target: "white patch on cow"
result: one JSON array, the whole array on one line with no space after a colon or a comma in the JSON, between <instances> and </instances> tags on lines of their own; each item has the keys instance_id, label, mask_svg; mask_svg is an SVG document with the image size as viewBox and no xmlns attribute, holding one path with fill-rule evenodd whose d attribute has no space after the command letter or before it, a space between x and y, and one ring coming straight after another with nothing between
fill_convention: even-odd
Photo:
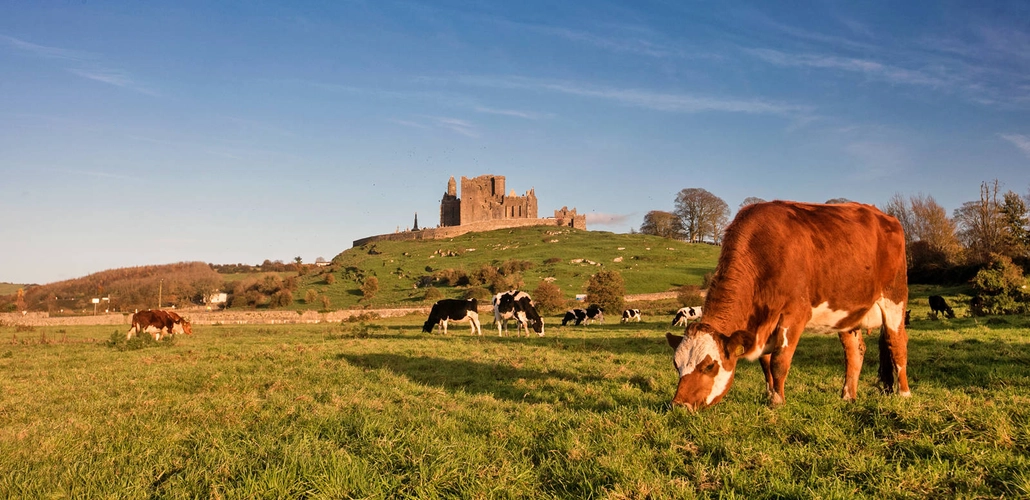
<instances>
[{"instance_id":1,"label":"white patch on cow","mask_svg":"<svg viewBox=\"0 0 1030 500\"><path fill-rule=\"evenodd\" d=\"M905 314L905 303L897 303L882 296L877 303L882 310L884 318L883 321L890 329L897 331L903 327Z\"/></svg>"},{"instance_id":2,"label":"white patch on cow","mask_svg":"<svg viewBox=\"0 0 1030 500\"><path fill-rule=\"evenodd\" d=\"M723 369L720 362L719 367L719 373L714 379L713 385L711 391L706 399L706 404L712 404L713 400L720 395L722 395L726 391L732 377L733 373L732 371Z\"/></svg>"},{"instance_id":3,"label":"white patch on cow","mask_svg":"<svg viewBox=\"0 0 1030 500\"><path fill-rule=\"evenodd\" d=\"M828 302L824 302L812 309L812 316L808 324L812 326L835 328L842 320L848 316L849 311L836 310L830 309Z\"/></svg>"},{"instance_id":4,"label":"white patch on cow","mask_svg":"<svg viewBox=\"0 0 1030 500\"><path fill-rule=\"evenodd\" d=\"M788 327L783 327L782 330L782 339L783 337L781 348L785 348L787 347L789 342L788 339Z\"/></svg>"}]
</instances>

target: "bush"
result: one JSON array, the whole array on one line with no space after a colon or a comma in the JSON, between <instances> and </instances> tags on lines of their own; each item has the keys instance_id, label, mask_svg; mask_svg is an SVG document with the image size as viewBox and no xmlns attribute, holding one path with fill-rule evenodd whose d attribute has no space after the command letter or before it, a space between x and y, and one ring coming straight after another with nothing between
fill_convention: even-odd
<instances>
[{"instance_id":1,"label":"bush","mask_svg":"<svg viewBox=\"0 0 1030 500\"><path fill-rule=\"evenodd\" d=\"M677 301L682 307L695 307L702 306L704 302L704 298L701 293L701 289L696 285L685 285L678 288Z\"/></svg>"},{"instance_id":2,"label":"bush","mask_svg":"<svg viewBox=\"0 0 1030 500\"><path fill-rule=\"evenodd\" d=\"M443 293L435 287L430 286L426 290L424 295L423 300L427 302L435 302L443 298Z\"/></svg>"},{"instance_id":3,"label":"bush","mask_svg":"<svg viewBox=\"0 0 1030 500\"><path fill-rule=\"evenodd\" d=\"M566 308L567 302L560 289L557 285L547 281L541 281L532 293L532 297L537 309L544 314L550 314L562 311Z\"/></svg>"},{"instance_id":4,"label":"bush","mask_svg":"<svg viewBox=\"0 0 1030 500\"><path fill-rule=\"evenodd\" d=\"M329 311L331 306L331 302L328 296L324 295L321 295L320 298L322 306L322 311Z\"/></svg>"},{"instance_id":5,"label":"bush","mask_svg":"<svg viewBox=\"0 0 1030 500\"><path fill-rule=\"evenodd\" d=\"M283 307L287 307L293 303L294 299L291 291L287 289L283 289L272 294L270 298L269 307L274 308Z\"/></svg>"},{"instance_id":6,"label":"bush","mask_svg":"<svg viewBox=\"0 0 1030 500\"><path fill-rule=\"evenodd\" d=\"M525 271L532 268L533 264L527 260L510 259L503 263L498 267L498 271L502 274L507 275L511 275Z\"/></svg>"},{"instance_id":7,"label":"bush","mask_svg":"<svg viewBox=\"0 0 1030 500\"><path fill-rule=\"evenodd\" d=\"M314 289L308 289L305 295L304 299L306 304L313 304L317 301L318 297L318 292Z\"/></svg>"},{"instance_id":8,"label":"bush","mask_svg":"<svg viewBox=\"0 0 1030 500\"><path fill-rule=\"evenodd\" d=\"M981 298L983 311L994 314L1018 314L1026 311L1028 298L1025 287L1026 281L1021 268L1013 263L1011 259L1002 255L994 255L990 264L985 268L980 270L972 280L973 287L977 296Z\"/></svg>"},{"instance_id":9,"label":"bush","mask_svg":"<svg viewBox=\"0 0 1030 500\"><path fill-rule=\"evenodd\" d=\"M701 284L701 288L707 290L711 286L714 279L715 274L714 272L710 272L703 275Z\"/></svg>"},{"instance_id":10,"label":"bush","mask_svg":"<svg viewBox=\"0 0 1030 500\"><path fill-rule=\"evenodd\" d=\"M334 274L330 273L329 273L325 275L325 279L324 280L327 285L332 285L334 284L336 279Z\"/></svg>"},{"instance_id":11,"label":"bush","mask_svg":"<svg viewBox=\"0 0 1030 500\"><path fill-rule=\"evenodd\" d=\"M377 277L371 276L366 278L360 288L361 292L365 300L371 300L378 293L379 289L379 283Z\"/></svg>"},{"instance_id":12,"label":"bush","mask_svg":"<svg viewBox=\"0 0 1030 500\"><path fill-rule=\"evenodd\" d=\"M597 304L610 314L621 314L624 307L625 286L624 281L620 273L616 271L599 271L589 279L587 286L587 302L593 304Z\"/></svg>"},{"instance_id":13,"label":"bush","mask_svg":"<svg viewBox=\"0 0 1030 500\"><path fill-rule=\"evenodd\" d=\"M462 297L467 300L474 298L481 303L487 304L491 303L493 296L490 291L482 287L473 287L466 290Z\"/></svg>"},{"instance_id":14,"label":"bush","mask_svg":"<svg viewBox=\"0 0 1030 500\"><path fill-rule=\"evenodd\" d=\"M544 262L545 265L550 265L562 262L562 259L557 257L553 257L546 259Z\"/></svg>"},{"instance_id":15,"label":"bush","mask_svg":"<svg viewBox=\"0 0 1030 500\"><path fill-rule=\"evenodd\" d=\"M443 286L465 286L469 284L469 278L463 270L449 269L444 269L434 273L433 277Z\"/></svg>"}]
</instances>

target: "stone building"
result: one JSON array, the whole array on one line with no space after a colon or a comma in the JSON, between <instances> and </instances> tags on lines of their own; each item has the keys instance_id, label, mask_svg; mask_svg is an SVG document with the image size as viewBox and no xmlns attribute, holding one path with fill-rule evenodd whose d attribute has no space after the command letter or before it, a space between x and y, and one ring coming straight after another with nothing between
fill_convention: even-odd
<instances>
[{"instance_id":1,"label":"stone building","mask_svg":"<svg viewBox=\"0 0 1030 500\"><path fill-rule=\"evenodd\" d=\"M476 222L511 219L538 219L537 200L533 189L518 197L513 190L505 195L505 176L483 175L471 179L463 176L461 180L461 198L457 196L455 179L451 177L448 183L447 191L441 201L440 227L465 225Z\"/></svg>"}]
</instances>

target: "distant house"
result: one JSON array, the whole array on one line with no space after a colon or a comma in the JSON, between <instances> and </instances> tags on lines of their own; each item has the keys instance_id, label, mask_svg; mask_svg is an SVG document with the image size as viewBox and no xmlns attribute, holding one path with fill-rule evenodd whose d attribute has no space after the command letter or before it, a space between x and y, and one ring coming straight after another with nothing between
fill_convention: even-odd
<instances>
[{"instance_id":1,"label":"distant house","mask_svg":"<svg viewBox=\"0 0 1030 500\"><path fill-rule=\"evenodd\" d=\"M211 304L222 304L226 303L228 298L227 293L217 292L210 295L206 298L206 303Z\"/></svg>"}]
</instances>

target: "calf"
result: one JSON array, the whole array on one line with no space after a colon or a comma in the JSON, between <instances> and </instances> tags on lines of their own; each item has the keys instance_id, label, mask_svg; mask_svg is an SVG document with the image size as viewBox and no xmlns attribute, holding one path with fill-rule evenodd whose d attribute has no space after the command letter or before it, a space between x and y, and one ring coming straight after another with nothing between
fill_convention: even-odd
<instances>
[{"instance_id":1,"label":"calf","mask_svg":"<svg viewBox=\"0 0 1030 500\"><path fill-rule=\"evenodd\" d=\"M943 297L938 295L933 295L928 298L930 308L933 315L936 319L938 313L945 313L947 318L955 318L955 314L952 308L947 303Z\"/></svg>"},{"instance_id":2,"label":"calf","mask_svg":"<svg viewBox=\"0 0 1030 500\"><path fill-rule=\"evenodd\" d=\"M531 297L527 293L515 290L496 294L493 299L494 316L500 337L503 333L501 332L506 329L508 319L515 319L517 323L517 336L524 329L528 338L530 325L539 336L544 336L544 328L542 319L532 302Z\"/></svg>"},{"instance_id":3,"label":"calf","mask_svg":"<svg viewBox=\"0 0 1030 500\"><path fill-rule=\"evenodd\" d=\"M469 320L471 325L471 330L473 334L482 335L478 314L478 301L474 298L469 300L455 299L444 299L437 302L433 305L429 317L423 326L423 332L427 333L431 333L434 327L438 325L442 327L443 333L447 335L447 323L450 321L462 321Z\"/></svg>"},{"instance_id":4,"label":"calf","mask_svg":"<svg viewBox=\"0 0 1030 500\"><path fill-rule=\"evenodd\" d=\"M623 313L621 321L622 323L634 321L639 323L642 319L639 309L626 309Z\"/></svg>"},{"instance_id":5,"label":"calf","mask_svg":"<svg viewBox=\"0 0 1030 500\"><path fill-rule=\"evenodd\" d=\"M691 321L701 318L702 314L702 307L684 307L678 310L672 322L672 326L686 326Z\"/></svg>"}]
</instances>

